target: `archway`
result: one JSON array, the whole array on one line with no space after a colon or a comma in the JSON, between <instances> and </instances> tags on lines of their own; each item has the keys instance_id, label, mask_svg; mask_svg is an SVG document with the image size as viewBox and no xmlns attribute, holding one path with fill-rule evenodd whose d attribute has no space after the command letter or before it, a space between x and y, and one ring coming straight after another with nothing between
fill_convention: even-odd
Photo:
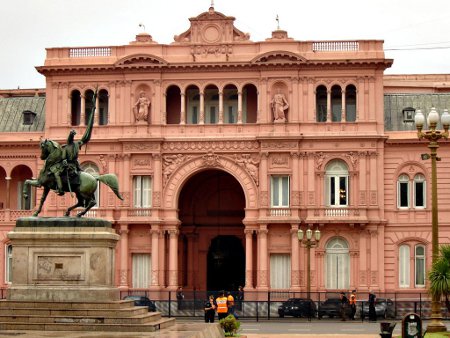
<instances>
[{"instance_id":1,"label":"archway","mask_svg":"<svg viewBox=\"0 0 450 338\"><path fill-rule=\"evenodd\" d=\"M242 221L245 216L245 195L239 182L230 174L224 171L212 169L202 171L190 177L182 188L178 202L179 212L179 218L181 222L179 248L179 283L187 289L210 290L221 288L228 289L232 287L236 288L245 281L245 255L243 244L245 240ZM224 273L230 275L230 279L215 279L211 274L217 274L220 265L220 269L231 268Z\"/></svg>"},{"instance_id":2,"label":"archway","mask_svg":"<svg viewBox=\"0 0 450 338\"><path fill-rule=\"evenodd\" d=\"M208 252L207 261L207 290L237 290L239 285L240 286L244 285L245 279L245 253L241 241L236 236L217 236L212 241Z\"/></svg>"}]
</instances>

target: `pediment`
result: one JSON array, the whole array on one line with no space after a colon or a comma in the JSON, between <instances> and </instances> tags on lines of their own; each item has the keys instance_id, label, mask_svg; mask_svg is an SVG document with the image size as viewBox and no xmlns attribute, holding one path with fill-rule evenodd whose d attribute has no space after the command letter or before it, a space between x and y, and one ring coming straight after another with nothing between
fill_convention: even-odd
<instances>
[{"instance_id":1,"label":"pediment","mask_svg":"<svg viewBox=\"0 0 450 338\"><path fill-rule=\"evenodd\" d=\"M123 58L117 62L116 62L115 66L118 67L123 67L144 66L160 66L167 65L167 62L163 59L159 57L153 55L147 54L137 54L133 55L130 55Z\"/></svg>"},{"instance_id":2,"label":"pediment","mask_svg":"<svg viewBox=\"0 0 450 338\"><path fill-rule=\"evenodd\" d=\"M258 56L253 59L250 63L259 64L283 64L290 63L288 64L297 63L305 63L307 60L303 57L297 54L291 52L285 51L271 51Z\"/></svg>"},{"instance_id":3,"label":"pediment","mask_svg":"<svg viewBox=\"0 0 450 338\"><path fill-rule=\"evenodd\" d=\"M222 44L249 40L249 34L244 33L235 27L234 26L235 18L215 11L213 7L211 7L208 12L202 13L196 17L190 19L191 25L188 30L179 35L175 35L174 38L175 43L206 44Z\"/></svg>"}]
</instances>

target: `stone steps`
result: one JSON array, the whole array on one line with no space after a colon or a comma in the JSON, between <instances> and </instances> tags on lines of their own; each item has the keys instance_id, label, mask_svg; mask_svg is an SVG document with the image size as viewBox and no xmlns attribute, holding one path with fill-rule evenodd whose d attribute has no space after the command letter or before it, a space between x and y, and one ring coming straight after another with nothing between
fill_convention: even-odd
<instances>
[{"instance_id":1,"label":"stone steps","mask_svg":"<svg viewBox=\"0 0 450 338\"><path fill-rule=\"evenodd\" d=\"M23 330L46 331L86 331L151 332L170 327L175 323L175 318L162 318L160 312L149 312L147 307L139 306L135 306L133 301L90 302L86 303L78 302L35 302L2 300L0 303L0 330Z\"/></svg>"}]
</instances>

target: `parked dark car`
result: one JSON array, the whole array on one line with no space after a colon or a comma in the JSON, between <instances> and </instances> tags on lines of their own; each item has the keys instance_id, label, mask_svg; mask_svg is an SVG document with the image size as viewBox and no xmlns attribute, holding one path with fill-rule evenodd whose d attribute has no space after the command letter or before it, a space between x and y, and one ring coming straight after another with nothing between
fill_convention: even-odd
<instances>
[{"instance_id":1,"label":"parked dark car","mask_svg":"<svg viewBox=\"0 0 450 338\"><path fill-rule=\"evenodd\" d=\"M391 299L381 298L376 298L375 305L375 310L377 317L386 319L387 318L395 318L395 307L393 302ZM364 301L362 314L363 318L368 318L369 316L369 305L368 301Z\"/></svg>"},{"instance_id":2,"label":"parked dark car","mask_svg":"<svg viewBox=\"0 0 450 338\"><path fill-rule=\"evenodd\" d=\"M315 317L316 313L316 305L311 299L297 298L291 298L279 305L278 311L279 317L282 318L285 316L304 317Z\"/></svg>"},{"instance_id":3,"label":"parked dark car","mask_svg":"<svg viewBox=\"0 0 450 338\"><path fill-rule=\"evenodd\" d=\"M323 302L319 304L318 311L318 317L321 318L325 316L329 318L340 317L341 315L341 302L340 298L330 298L328 299L327 299ZM347 303L346 310L346 317L350 319L351 313L351 309L349 305Z\"/></svg>"},{"instance_id":4,"label":"parked dark car","mask_svg":"<svg viewBox=\"0 0 450 338\"><path fill-rule=\"evenodd\" d=\"M148 307L148 311L150 312L154 312L156 311L156 307L155 303L148 298L143 296L127 296L123 298L125 299L123 300L133 300L135 306L144 306Z\"/></svg>"}]
</instances>

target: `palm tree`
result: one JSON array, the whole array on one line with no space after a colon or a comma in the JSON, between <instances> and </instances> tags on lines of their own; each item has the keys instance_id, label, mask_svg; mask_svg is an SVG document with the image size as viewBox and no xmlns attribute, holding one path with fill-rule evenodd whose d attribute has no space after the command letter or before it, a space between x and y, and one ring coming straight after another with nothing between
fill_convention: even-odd
<instances>
[{"instance_id":1,"label":"palm tree","mask_svg":"<svg viewBox=\"0 0 450 338\"><path fill-rule=\"evenodd\" d=\"M429 273L430 286L429 290L432 296L438 299L445 297L445 303L448 310L450 311L450 302L449 298L450 294L450 245L441 245L440 248L440 253L438 259L433 263L431 271Z\"/></svg>"}]
</instances>

